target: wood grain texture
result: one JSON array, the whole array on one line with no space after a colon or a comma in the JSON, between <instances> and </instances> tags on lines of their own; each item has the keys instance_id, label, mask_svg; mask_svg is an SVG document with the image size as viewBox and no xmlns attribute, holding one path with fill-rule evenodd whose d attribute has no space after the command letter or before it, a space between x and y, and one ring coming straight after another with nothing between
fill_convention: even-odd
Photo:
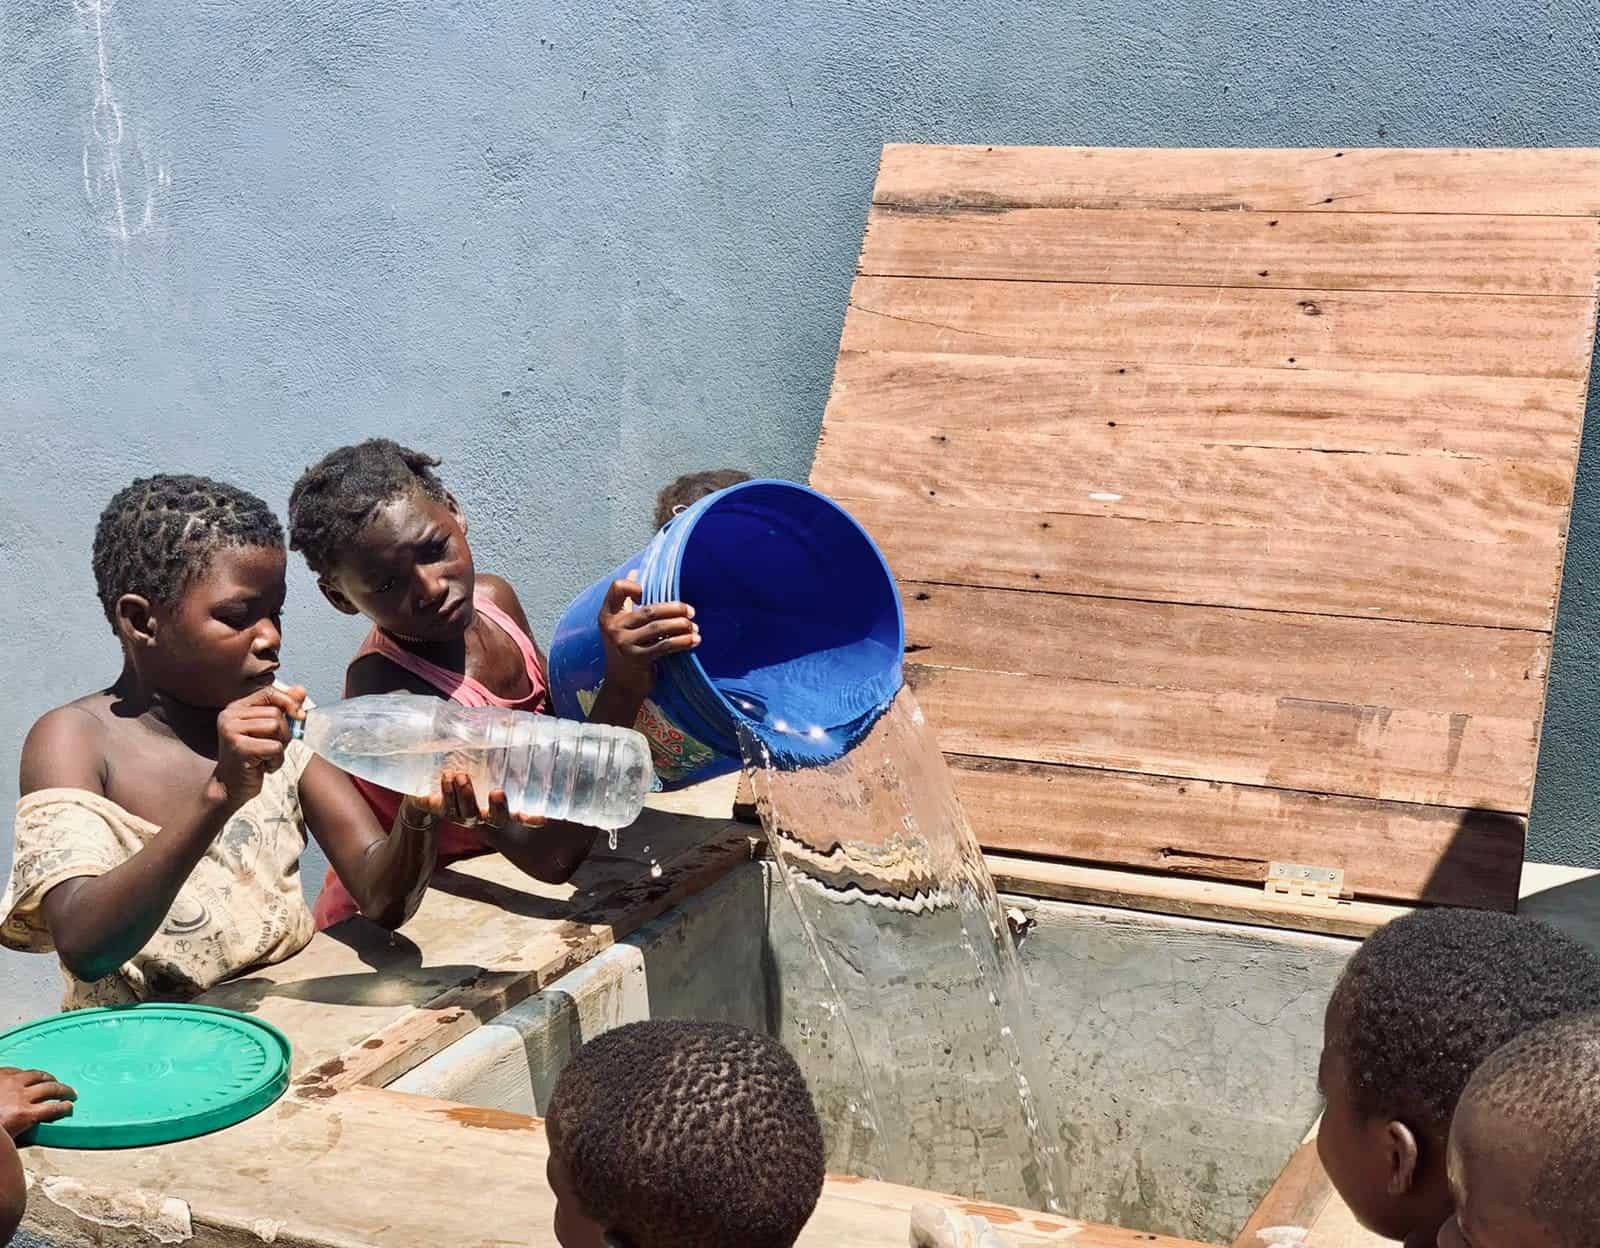
<instances>
[{"instance_id":1,"label":"wood grain texture","mask_svg":"<svg viewBox=\"0 0 1600 1248\"><path fill-rule=\"evenodd\" d=\"M845 350L837 361L821 454L842 468L829 443L839 429L861 422L903 429L908 438L936 433L980 432L994 439L1020 433L1071 439L1105 429L1149 445L1258 446L1416 454L1429 453L1570 461L1576 452L1586 388L1582 379L1498 378L1362 371L1231 367L1202 364L1164 364L1132 357L1100 362L986 355Z\"/></svg>"},{"instance_id":2,"label":"wood grain texture","mask_svg":"<svg viewBox=\"0 0 1600 1248\"><path fill-rule=\"evenodd\" d=\"M907 581L1259 609L1549 631L1553 626L1558 577L1556 541L1540 554L1523 546L1472 542L1466 535L1430 540L1356 534L1329 537L1296 531L1199 524L1173 525L1132 519L976 509L955 511L927 505L846 498L847 507L875 537L898 578Z\"/></svg>"},{"instance_id":3,"label":"wood grain texture","mask_svg":"<svg viewBox=\"0 0 1600 1248\"><path fill-rule=\"evenodd\" d=\"M1565 517L1571 480L1571 460L1518 461L1492 458L1325 452L1316 448L1153 444L1111 426L1084 430L1069 438L1024 432L908 430L902 425L854 421L835 424L826 432L815 478L832 484L839 497L968 509L1005 508L1039 513L1108 516L1152 521L1440 540L1463 535L1478 543L1523 543L1532 557L1550 560ZM870 475L843 466L872 463Z\"/></svg>"},{"instance_id":4,"label":"wood grain texture","mask_svg":"<svg viewBox=\"0 0 1600 1248\"><path fill-rule=\"evenodd\" d=\"M1191 149L890 145L885 146L872 202L887 205L977 209L1023 207L1284 212L1600 216L1600 149Z\"/></svg>"},{"instance_id":5,"label":"wood grain texture","mask_svg":"<svg viewBox=\"0 0 1600 1248\"><path fill-rule=\"evenodd\" d=\"M1600 151L1167 151L890 146L884 151L812 478L874 533L905 592L911 681L957 770L985 846L1102 867L1258 883L1271 857L1343 866L1358 898L1514 907L1593 339L1600 256Z\"/></svg>"},{"instance_id":6,"label":"wood grain texture","mask_svg":"<svg viewBox=\"0 0 1600 1248\"><path fill-rule=\"evenodd\" d=\"M288 1100L227 1131L162 1147L114 1152L27 1150L26 1163L32 1183L28 1225L52 1243L134 1246L152 1243L140 1211L156 1209L163 1200L183 1202L196 1248L236 1248L276 1241L307 1248L409 1248L423 1244L513 1245L554 1248L554 1198L545 1176L549 1145L542 1121L515 1113L355 1087L318 1101ZM1075 1248L1201 1248L1185 1241L845 1177L830 1178L798 1244L803 1248L904 1248L912 1204L926 1201L984 1215L1019 1245L1071 1245ZM490 1187L492 1199L459 1199Z\"/></svg>"},{"instance_id":7,"label":"wood grain texture","mask_svg":"<svg viewBox=\"0 0 1600 1248\"><path fill-rule=\"evenodd\" d=\"M1515 910L1526 825L1522 817L1493 812L1329 796L1321 793L957 755L950 758L958 793L982 843L1016 853L1262 885L1270 860L1285 860L1346 869L1346 886L1358 897Z\"/></svg>"},{"instance_id":8,"label":"wood grain texture","mask_svg":"<svg viewBox=\"0 0 1600 1248\"><path fill-rule=\"evenodd\" d=\"M876 205L870 210L858 271L864 275L1182 286L1591 296L1600 226L1591 218L1436 214L1288 213L1020 208L999 211Z\"/></svg>"},{"instance_id":9,"label":"wood grain texture","mask_svg":"<svg viewBox=\"0 0 1600 1248\"><path fill-rule=\"evenodd\" d=\"M984 859L999 891L1006 894L1245 925L1362 939L1394 919L1414 910L1410 905L1344 900L1326 903L1268 893L1254 885L1048 860L1028 855L987 852Z\"/></svg>"},{"instance_id":10,"label":"wood grain texture","mask_svg":"<svg viewBox=\"0 0 1600 1248\"><path fill-rule=\"evenodd\" d=\"M1262 1230L1275 1227L1293 1227L1310 1228L1323 1213L1334 1196L1332 1185L1318 1158L1315 1141L1311 1140L1301 1145L1234 1240L1231 1248L1263 1248Z\"/></svg>"},{"instance_id":11,"label":"wood grain texture","mask_svg":"<svg viewBox=\"0 0 1600 1248\"><path fill-rule=\"evenodd\" d=\"M1549 635L1537 631L1460 627L971 588L911 583L903 591L909 657L918 666L956 668L1194 692L1225 692L1537 720L1550 649Z\"/></svg>"},{"instance_id":12,"label":"wood grain texture","mask_svg":"<svg viewBox=\"0 0 1600 1248\"><path fill-rule=\"evenodd\" d=\"M1427 373L1445 375L1576 379L1587 375L1593 304L1591 298L1216 288L1202 292L1186 287L861 277L854 281L841 349L943 352L1098 361L1134 358L1162 363Z\"/></svg>"}]
</instances>

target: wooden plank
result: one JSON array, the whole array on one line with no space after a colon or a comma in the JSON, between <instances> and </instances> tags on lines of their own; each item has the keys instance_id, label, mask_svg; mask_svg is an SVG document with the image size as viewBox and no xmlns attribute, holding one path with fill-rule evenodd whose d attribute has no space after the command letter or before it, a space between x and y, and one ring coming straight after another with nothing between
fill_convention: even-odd
<instances>
[{"instance_id":1,"label":"wooden plank","mask_svg":"<svg viewBox=\"0 0 1600 1248\"><path fill-rule=\"evenodd\" d=\"M1550 643L1543 633L1231 609L911 583L903 588L908 654L918 666L958 668L1189 691L1234 692L1534 721L1540 719Z\"/></svg>"},{"instance_id":2,"label":"wooden plank","mask_svg":"<svg viewBox=\"0 0 1600 1248\"><path fill-rule=\"evenodd\" d=\"M494 973L509 952L549 950L553 932L558 943L598 905L641 883L658 883L650 873L652 859L662 863L664 882L696 863L702 846L730 845L733 858L750 833L727 819L735 780L701 787L678 794L656 796L634 827L623 833L614 852L602 841L569 884L552 886L525 876L499 854L459 862L438 873L417 914L397 936L357 918L319 935L296 957L216 987L202 998L205 1003L251 1012L282 1028L292 1039L295 1075L334 1059L417 1009L468 986L488 997L498 990ZM645 918L625 916L608 931L636 928ZM512 976L509 982L519 989L527 977ZM695 805L709 813L704 817L690 817ZM686 813L660 810L671 803Z\"/></svg>"},{"instance_id":3,"label":"wooden plank","mask_svg":"<svg viewBox=\"0 0 1600 1248\"><path fill-rule=\"evenodd\" d=\"M1578 379L1587 374L1594 305L1588 298L1225 289L1200 291L1183 287L858 277L853 286L840 349L942 352L1100 361L1136 358L1165 363Z\"/></svg>"},{"instance_id":4,"label":"wooden plank","mask_svg":"<svg viewBox=\"0 0 1600 1248\"><path fill-rule=\"evenodd\" d=\"M1347 886L1357 898L1453 904L1510 911L1515 909L1526 820L1503 814L1347 798L1269 788L960 756L950 759L959 796L985 849L1261 885L1270 860L1283 860L1345 868Z\"/></svg>"},{"instance_id":5,"label":"wooden plank","mask_svg":"<svg viewBox=\"0 0 1600 1248\"><path fill-rule=\"evenodd\" d=\"M1297 1227L1308 1228L1321 1216L1334 1196L1333 1187L1318 1158L1316 1145L1314 1139L1301 1145L1234 1240L1231 1248L1261 1248L1267 1242L1261 1232L1269 1228Z\"/></svg>"},{"instance_id":6,"label":"wooden plank","mask_svg":"<svg viewBox=\"0 0 1600 1248\"><path fill-rule=\"evenodd\" d=\"M1298 447L1337 451L1429 452L1536 460L1574 459L1587 391L1582 379L1495 378L1342 370L1216 367L1203 364L1163 364L1130 357L1104 362L976 355L844 350L839 355L824 427L823 457L840 426L861 421L902 428L910 438L962 431L1007 436L1018 433L1070 438L1088 429L1114 429L1147 445ZM837 464L834 476L850 479L851 464ZM855 465L854 477L864 476L865 465Z\"/></svg>"},{"instance_id":7,"label":"wooden plank","mask_svg":"<svg viewBox=\"0 0 1600 1248\"><path fill-rule=\"evenodd\" d=\"M1156 689L1084 680L1046 680L1003 673L911 667L907 678L947 751L969 755L1306 790L1415 803L1527 813L1532 789L1538 723L1527 719L1465 715L1271 695Z\"/></svg>"},{"instance_id":8,"label":"wooden plank","mask_svg":"<svg viewBox=\"0 0 1600 1248\"><path fill-rule=\"evenodd\" d=\"M1260 886L1050 861L1028 856L986 851L983 858L1000 893L1283 930L1293 930L1343 937L1364 938L1398 916L1410 913L1414 907L1357 900L1343 900L1329 904L1266 893Z\"/></svg>"},{"instance_id":9,"label":"wooden plank","mask_svg":"<svg viewBox=\"0 0 1600 1248\"><path fill-rule=\"evenodd\" d=\"M876 204L984 209L1019 207L1337 212L1457 213L1600 216L1600 149L1193 149L943 146L892 144L884 148L873 200Z\"/></svg>"},{"instance_id":10,"label":"wooden plank","mask_svg":"<svg viewBox=\"0 0 1600 1248\"><path fill-rule=\"evenodd\" d=\"M1554 560L1571 490L1571 460L1521 461L1460 457L1354 453L1328 454L1316 449L1234 446L1153 445L1119 428L1084 429L1071 438L1012 431L1000 437L976 429L922 432L887 423L843 421L825 427L813 476L821 487L840 499L933 504L944 508L1033 510L1045 515L1092 515L1167 522L1438 539L1467 534L1475 543L1524 542L1530 558Z\"/></svg>"},{"instance_id":11,"label":"wooden plank","mask_svg":"<svg viewBox=\"0 0 1600 1248\"><path fill-rule=\"evenodd\" d=\"M195 1248L237 1248L279 1241L305 1248L410 1248L422 1244L509 1245L554 1248L554 1198L545 1177L549 1143L540 1120L502 1111L356 1087L320 1102L287 1101L225 1132L156 1148L106 1152L27 1150L25 1159L32 1183L28 1225L52 1243L149 1244L153 1219L140 1213L177 1201ZM848 1178L829 1178L812 1219L798 1242L804 1248L904 1248L913 1203L928 1202L982 1213L1020 1245L1071 1245L1075 1248L1200 1248L1185 1241ZM389 1175L419 1198L396 1198L393 1183L363 1181L373 1175ZM492 1187L493 1199L449 1199L483 1190Z\"/></svg>"},{"instance_id":12,"label":"wooden plank","mask_svg":"<svg viewBox=\"0 0 1600 1248\"><path fill-rule=\"evenodd\" d=\"M1554 551L1541 554L1526 546L1472 542L1469 535L1437 540L1354 534L1337 536L1200 524L1178 526L1117 517L1043 516L1036 512L988 510L948 511L925 505L847 499L848 509L874 536L900 580L1308 613L1539 630L1552 629L1559 574Z\"/></svg>"},{"instance_id":13,"label":"wooden plank","mask_svg":"<svg viewBox=\"0 0 1600 1248\"><path fill-rule=\"evenodd\" d=\"M1362 1227L1346 1204L1335 1195L1309 1230L1309 1234L1303 1242L1304 1248L1393 1248L1393 1241L1378 1235Z\"/></svg>"},{"instance_id":14,"label":"wooden plank","mask_svg":"<svg viewBox=\"0 0 1600 1248\"><path fill-rule=\"evenodd\" d=\"M1600 226L1593 218L1433 214L1293 213L1031 208L967 210L921 205L876 205L870 210L858 271L865 275L1188 286L1592 296Z\"/></svg>"},{"instance_id":15,"label":"wooden plank","mask_svg":"<svg viewBox=\"0 0 1600 1248\"><path fill-rule=\"evenodd\" d=\"M568 919L528 934L490 958L471 978L420 1007L402 1012L388 1025L338 1057L314 1067L295 1081L297 1096L319 1099L336 1090L364 1084L384 1086L517 1004L753 857L749 829L728 823L717 836L661 865L660 876L648 872L589 904L574 909Z\"/></svg>"}]
</instances>

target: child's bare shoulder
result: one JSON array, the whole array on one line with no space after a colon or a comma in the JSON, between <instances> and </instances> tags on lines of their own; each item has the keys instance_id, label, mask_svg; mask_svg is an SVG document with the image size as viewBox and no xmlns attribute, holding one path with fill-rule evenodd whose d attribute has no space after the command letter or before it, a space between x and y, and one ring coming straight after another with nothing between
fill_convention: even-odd
<instances>
[{"instance_id":1,"label":"child's bare shoulder","mask_svg":"<svg viewBox=\"0 0 1600 1248\"><path fill-rule=\"evenodd\" d=\"M527 632L529 627L525 612L515 591L508 581L497 575L479 572L475 578L476 586L485 592L498 608L506 612Z\"/></svg>"},{"instance_id":2,"label":"child's bare shoulder","mask_svg":"<svg viewBox=\"0 0 1600 1248\"><path fill-rule=\"evenodd\" d=\"M71 787L103 792L107 756L115 747L118 723L110 708L110 696L102 692L85 696L50 711L36 721L24 742L20 770L20 790L24 795L44 788Z\"/></svg>"}]
</instances>

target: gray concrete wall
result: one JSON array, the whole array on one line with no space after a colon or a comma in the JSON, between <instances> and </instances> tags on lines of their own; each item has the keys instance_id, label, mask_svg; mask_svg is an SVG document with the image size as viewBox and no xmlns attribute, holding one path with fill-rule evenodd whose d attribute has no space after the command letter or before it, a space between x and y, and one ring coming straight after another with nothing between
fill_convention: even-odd
<instances>
[{"instance_id":1,"label":"gray concrete wall","mask_svg":"<svg viewBox=\"0 0 1600 1248\"><path fill-rule=\"evenodd\" d=\"M1044 1078L1054 1093L1066 1171L1065 1209L1075 1217L1211 1242L1230 1242L1313 1123L1320 1106L1315 1084L1324 1006L1354 941L1007 897L1036 921L1021 948ZM970 958L939 933L939 916L912 917L862 906L836 920L835 942L864 965L860 977L847 971L836 980L866 1064L877 1073L879 1109L896 1144L885 1179L1013 1203L1023 1202L1016 1158L992 1143L993 1101L1010 1093L993 1069L980 1075L952 1063L942 1040L999 1020L968 1017L974 997L949 990L970 976ZM826 1034L826 987L800 937L794 914L775 881L768 940L776 1033L801 1062L824 1113L837 1123L840 1104L856 1094L854 1067ZM983 1173L975 1172L973 1138L986 1140ZM972 1127L964 1148L958 1126Z\"/></svg>"},{"instance_id":2,"label":"gray concrete wall","mask_svg":"<svg viewBox=\"0 0 1600 1248\"><path fill-rule=\"evenodd\" d=\"M997 1201L1023 1202L1022 1155L996 1138L1006 1125L995 1106L1014 1093L998 1060L976 1070L967 1063L971 1036L994 1035L1000 1021L961 990L973 963L949 936L949 915L915 916L856 904L836 916L827 933L846 1014L839 1016L780 884L767 864L745 868L406 1075L397 1090L534 1114L544 1108L557 1076L578 1045L609 1027L647 1017L718 1018L772 1031L801 1062L824 1120L834 1171L859 1168L860 1069L839 1023L846 1016L875 1085L884 1147L872 1155L885 1179ZM1043 1074L1055 1097L1066 1164L1065 1208L1076 1217L1215 1242L1230 1241L1302 1139L1319 1109L1315 1080L1323 1007L1354 941L1007 897L1035 921L1022 949Z\"/></svg>"},{"instance_id":3,"label":"gray concrete wall","mask_svg":"<svg viewBox=\"0 0 1600 1248\"><path fill-rule=\"evenodd\" d=\"M543 635L572 593L640 544L656 486L682 470L724 463L785 477L807 474L879 147L885 140L1097 144L1564 144L1600 142L1600 47L1586 0L1286 4L1264 0L1017 0L752 3L294 0L248 7L209 0L3 0L0 12L0 526L0 807L10 807L20 737L40 712L111 677L116 657L92 596L87 554L95 516L113 491L141 472L186 469L234 478L281 506L298 468L333 443L383 432L445 454L447 478L467 502L480 563L514 579ZM1588 821L1600 784L1583 751L1600 702L1593 660L1600 636L1600 494L1589 454L1579 491L1534 836L1535 854L1600 862ZM296 571L286 621L291 671L324 697L335 688L360 627L330 614ZM4 959L0 1022L51 1007L57 992L46 959Z\"/></svg>"},{"instance_id":4,"label":"gray concrete wall","mask_svg":"<svg viewBox=\"0 0 1600 1248\"><path fill-rule=\"evenodd\" d=\"M684 1018L735 1023L758 1030L768 1030L765 942L767 891L761 865L741 866L721 881L399 1078L392 1086L396 1091L535 1115L543 1114L560 1072L583 1043L616 1026L652 1018Z\"/></svg>"}]
</instances>

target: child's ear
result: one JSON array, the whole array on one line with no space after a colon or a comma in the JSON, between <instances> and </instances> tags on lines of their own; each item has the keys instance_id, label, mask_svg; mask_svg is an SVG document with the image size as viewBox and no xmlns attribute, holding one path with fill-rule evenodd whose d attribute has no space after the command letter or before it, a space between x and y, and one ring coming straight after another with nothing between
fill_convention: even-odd
<instances>
[{"instance_id":1,"label":"child's ear","mask_svg":"<svg viewBox=\"0 0 1600 1248\"><path fill-rule=\"evenodd\" d=\"M116 632L125 645L136 648L146 648L154 643L157 631L155 613L149 600L138 594L124 594L117 600L114 613Z\"/></svg>"},{"instance_id":2,"label":"child's ear","mask_svg":"<svg viewBox=\"0 0 1600 1248\"><path fill-rule=\"evenodd\" d=\"M1416 1181L1420 1150L1415 1135L1405 1123L1391 1120L1385 1128L1385 1145L1388 1174L1388 1194L1396 1198L1411 1193Z\"/></svg>"},{"instance_id":3,"label":"child's ear","mask_svg":"<svg viewBox=\"0 0 1600 1248\"><path fill-rule=\"evenodd\" d=\"M344 594L338 586L324 577L318 577L317 584L319 589L327 601L337 610L344 614L351 615L359 615L360 611Z\"/></svg>"},{"instance_id":4,"label":"child's ear","mask_svg":"<svg viewBox=\"0 0 1600 1248\"><path fill-rule=\"evenodd\" d=\"M468 523L464 509L452 493L446 491L444 499L445 504L457 523L463 534L467 533Z\"/></svg>"}]
</instances>

